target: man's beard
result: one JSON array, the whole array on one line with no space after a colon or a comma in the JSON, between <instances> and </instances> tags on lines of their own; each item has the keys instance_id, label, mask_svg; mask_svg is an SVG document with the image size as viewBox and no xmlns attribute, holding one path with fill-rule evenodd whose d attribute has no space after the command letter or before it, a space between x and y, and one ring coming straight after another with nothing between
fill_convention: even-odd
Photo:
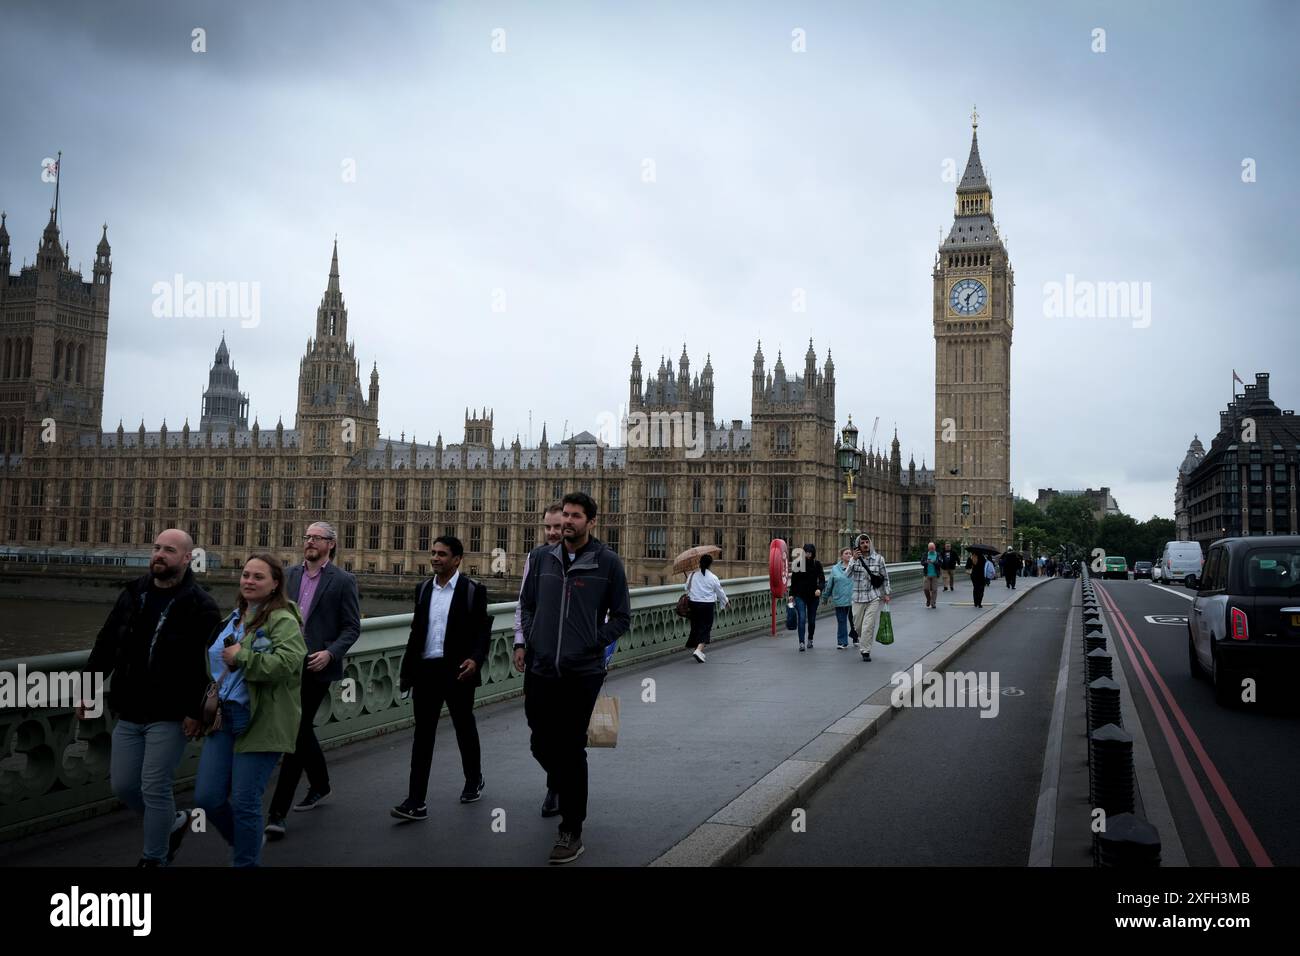
<instances>
[{"instance_id":1,"label":"man's beard","mask_svg":"<svg viewBox=\"0 0 1300 956\"><path fill-rule=\"evenodd\" d=\"M179 577L183 572L183 565L172 567L163 566L163 570L161 572L155 569L159 566L155 564L151 569L155 579L167 581L173 580Z\"/></svg>"}]
</instances>

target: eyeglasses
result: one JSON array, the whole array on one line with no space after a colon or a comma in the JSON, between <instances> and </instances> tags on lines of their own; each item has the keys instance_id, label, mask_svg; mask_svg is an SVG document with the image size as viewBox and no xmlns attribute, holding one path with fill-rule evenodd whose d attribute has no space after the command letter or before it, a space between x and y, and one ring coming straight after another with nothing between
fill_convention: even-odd
<instances>
[{"instance_id":1,"label":"eyeglasses","mask_svg":"<svg viewBox=\"0 0 1300 956\"><path fill-rule=\"evenodd\" d=\"M332 540L332 536L311 535L305 535L303 539L305 543L311 543L322 542Z\"/></svg>"}]
</instances>

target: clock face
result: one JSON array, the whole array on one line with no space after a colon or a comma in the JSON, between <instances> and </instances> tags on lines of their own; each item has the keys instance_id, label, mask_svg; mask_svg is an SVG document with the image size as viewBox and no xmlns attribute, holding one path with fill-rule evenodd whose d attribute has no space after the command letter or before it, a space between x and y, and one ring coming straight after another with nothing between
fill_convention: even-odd
<instances>
[{"instance_id":1,"label":"clock face","mask_svg":"<svg viewBox=\"0 0 1300 956\"><path fill-rule=\"evenodd\" d=\"M964 315L976 314L982 311L987 300L987 288L979 281L972 278L965 278L954 284L950 292L950 307L953 312Z\"/></svg>"}]
</instances>

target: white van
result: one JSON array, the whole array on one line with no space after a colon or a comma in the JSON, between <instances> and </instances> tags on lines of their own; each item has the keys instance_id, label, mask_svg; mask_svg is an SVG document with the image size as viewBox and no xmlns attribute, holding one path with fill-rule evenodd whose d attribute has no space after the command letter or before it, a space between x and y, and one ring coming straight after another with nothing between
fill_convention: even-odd
<instances>
[{"instance_id":1,"label":"white van","mask_svg":"<svg viewBox=\"0 0 1300 956\"><path fill-rule=\"evenodd\" d=\"M1165 584L1181 583L1194 587L1198 583L1204 561L1199 543L1192 541L1171 541L1166 543L1159 563L1161 582Z\"/></svg>"}]
</instances>

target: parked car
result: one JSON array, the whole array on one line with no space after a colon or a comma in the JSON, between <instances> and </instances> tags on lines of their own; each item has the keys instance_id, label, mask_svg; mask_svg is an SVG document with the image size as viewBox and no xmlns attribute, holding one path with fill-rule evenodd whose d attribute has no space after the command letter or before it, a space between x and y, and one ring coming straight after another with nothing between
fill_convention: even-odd
<instances>
[{"instance_id":1,"label":"parked car","mask_svg":"<svg viewBox=\"0 0 1300 956\"><path fill-rule=\"evenodd\" d=\"M1184 584L1189 587L1197 587L1205 561L1199 543L1190 541L1170 541L1165 546L1160 561L1162 582L1166 584Z\"/></svg>"},{"instance_id":2,"label":"parked car","mask_svg":"<svg viewBox=\"0 0 1300 956\"><path fill-rule=\"evenodd\" d=\"M1147 561L1138 561L1134 563L1133 572L1133 579L1136 580L1140 578L1151 579L1152 576L1153 562Z\"/></svg>"},{"instance_id":3,"label":"parked car","mask_svg":"<svg viewBox=\"0 0 1300 956\"><path fill-rule=\"evenodd\" d=\"M1106 556L1104 563L1103 578L1108 579L1115 577L1124 580L1128 580L1128 569L1126 557L1120 556Z\"/></svg>"},{"instance_id":4,"label":"parked car","mask_svg":"<svg viewBox=\"0 0 1300 956\"><path fill-rule=\"evenodd\" d=\"M1189 617L1189 663L1193 676L1208 675L1214 686L1216 700L1225 706L1240 702L1243 677L1267 678L1294 675L1300 662L1300 535L1263 537L1259 536L1222 539L1211 544L1202 582Z\"/></svg>"}]
</instances>

